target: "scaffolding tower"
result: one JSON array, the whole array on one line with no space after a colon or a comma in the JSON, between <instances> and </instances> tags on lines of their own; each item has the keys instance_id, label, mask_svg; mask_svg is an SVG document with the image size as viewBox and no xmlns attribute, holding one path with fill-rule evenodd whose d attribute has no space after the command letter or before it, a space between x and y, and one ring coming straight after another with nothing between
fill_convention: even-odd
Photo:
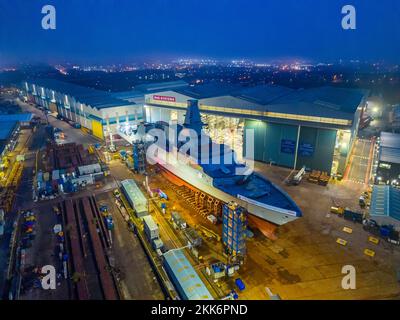
<instances>
[{"instance_id":1,"label":"scaffolding tower","mask_svg":"<svg viewBox=\"0 0 400 320\"><path fill-rule=\"evenodd\" d=\"M133 159L133 167L135 171L141 174L145 173L146 165L146 152L144 143L141 141L139 142L134 142L133 145L133 155L132 153Z\"/></svg>"},{"instance_id":2,"label":"scaffolding tower","mask_svg":"<svg viewBox=\"0 0 400 320\"><path fill-rule=\"evenodd\" d=\"M228 254L234 257L239 256L244 257L246 252L246 242L245 242L247 223L247 218L245 209L240 206L234 202L232 202L223 205L222 216L223 214L223 242L225 246L226 250Z\"/></svg>"}]
</instances>

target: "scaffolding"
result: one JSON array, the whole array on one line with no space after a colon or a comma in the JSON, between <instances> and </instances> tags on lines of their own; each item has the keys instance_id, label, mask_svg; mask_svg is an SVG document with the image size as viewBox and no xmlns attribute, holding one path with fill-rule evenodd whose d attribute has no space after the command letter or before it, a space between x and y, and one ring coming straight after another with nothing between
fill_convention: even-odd
<instances>
[{"instance_id":1,"label":"scaffolding","mask_svg":"<svg viewBox=\"0 0 400 320\"><path fill-rule=\"evenodd\" d=\"M146 153L145 146L143 142L134 142L133 145L133 167L135 171L141 174L145 173L146 165Z\"/></svg>"},{"instance_id":2,"label":"scaffolding","mask_svg":"<svg viewBox=\"0 0 400 320\"><path fill-rule=\"evenodd\" d=\"M228 145L236 154L237 158L239 161L243 160L243 149L244 125L245 123L243 119L239 118L228 117L213 115L205 114L201 115L202 122L206 124L203 129L205 133L209 135L212 141L216 143Z\"/></svg>"},{"instance_id":3,"label":"scaffolding","mask_svg":"<svg viewBox=\"0 0 400 320\"><path fill-rule=\"evenodd\" d=\"M244 257L246 252L246 242L245 242L247 223L247 218L245 209L244 209L234 202L230 202L229 204L224 204L222 209L223 231L222 236L223 240L227 253L233 256L240 256Z\"/></svg>"}]
</instances>

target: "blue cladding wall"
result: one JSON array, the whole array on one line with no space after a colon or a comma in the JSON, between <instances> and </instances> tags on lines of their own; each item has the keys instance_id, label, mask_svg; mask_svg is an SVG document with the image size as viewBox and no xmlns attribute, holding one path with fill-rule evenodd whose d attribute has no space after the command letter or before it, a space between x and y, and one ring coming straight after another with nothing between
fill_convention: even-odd
<instances>
[{"instance_id":1,"label":"blue cladding wall","mask_svg":"<svg viewBox=\"0 0 400 320\"><path fill-rule=\"evenodd\" d=\"M297 140L298 128L297 126L253 120L245 120L245 129L254 129L255 146L254 151L255 160L266 162L272 162L278 165L288 167L293 167L295 156L295 145ZM336 138L336 131L334 130L305 127L301 127L299 147L299 153L297 167L301 168L304 164L307 168L316 169L330 173L332 165L334 149Z\"/></svg>"},{"instance_id":2,"label":"blue cladding wall","mask_svg":"<svg viewBox=\"0 0 400 320\"><path fill-rule=\"evenodd\" d=\"M298 160L298 169L305 165L307 168L316 169L330 173L332 165L335 144L336 138L336 131L332 130L322 129L306 127L301 127L300 140L300 144L309 144L313 146L313 156L303 156L299 153Z\"/></svg>"}]
</instances>

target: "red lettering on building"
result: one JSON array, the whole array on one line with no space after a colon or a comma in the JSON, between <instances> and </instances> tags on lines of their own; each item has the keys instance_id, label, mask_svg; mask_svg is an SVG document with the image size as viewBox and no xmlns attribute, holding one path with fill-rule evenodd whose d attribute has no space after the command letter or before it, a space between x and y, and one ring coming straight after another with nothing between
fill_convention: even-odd
<instances>
[{"instance_id":1,"label":"red lettering on building","mask_svg":"<svg viewBox=\"0 0 400 320\"><path fill-rule=\"evenodd\" d=\"M176 98L171 96L165 96L157 95L153 95L153 100L163 101L172 102L176 102Z\"/></svg>"}]
</instances>

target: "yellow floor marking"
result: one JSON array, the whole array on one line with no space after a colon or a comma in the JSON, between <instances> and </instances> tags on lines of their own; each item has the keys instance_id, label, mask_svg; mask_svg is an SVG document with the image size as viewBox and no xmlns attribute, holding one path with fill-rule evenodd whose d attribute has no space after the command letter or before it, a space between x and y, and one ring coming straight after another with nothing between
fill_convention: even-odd
<instances>
[{"instance_id":1,"label":"yellow floor marking","mask_svg":"<svg viewBox=\"0 0 400 320\"><path fill-rule=\"evenodd\" d=\"M364 254L368 256L373 257L375 256L375 251L369 249L365 249L364 252Z\"/></svg>"},{"instance_id":2,"label":"yellow floor marking","mask_svg":"<svg viewBox=\"0 0 400 320\"><path fill-rule=\"evenodd\" d=\"M337 238L336 243L340 244L341 245L346 246L347 245L347 241L343 239L339 238Z\"/></svg>"},{"instance_id":3,"label":"yellow floor marking","mask_svg":"<svg viewBox=\"0 0 400 320\"><path fill-rule=\"evenodd\" d=\"M369 241L375 244L379 244L379 239L378 239L374 237L370 236L368 239Z\"/></svg>"},{"instance_id":4,"label":"yellow floor marking","mask_svg":"<svg viewBox=\"0 0 400 320\"><path fill-rule=\"evenodd\" d=\"M347 233L352 234L353 230L351 228L345 227L344 226L343 231Z\"/></svg>"}]
</instances>

